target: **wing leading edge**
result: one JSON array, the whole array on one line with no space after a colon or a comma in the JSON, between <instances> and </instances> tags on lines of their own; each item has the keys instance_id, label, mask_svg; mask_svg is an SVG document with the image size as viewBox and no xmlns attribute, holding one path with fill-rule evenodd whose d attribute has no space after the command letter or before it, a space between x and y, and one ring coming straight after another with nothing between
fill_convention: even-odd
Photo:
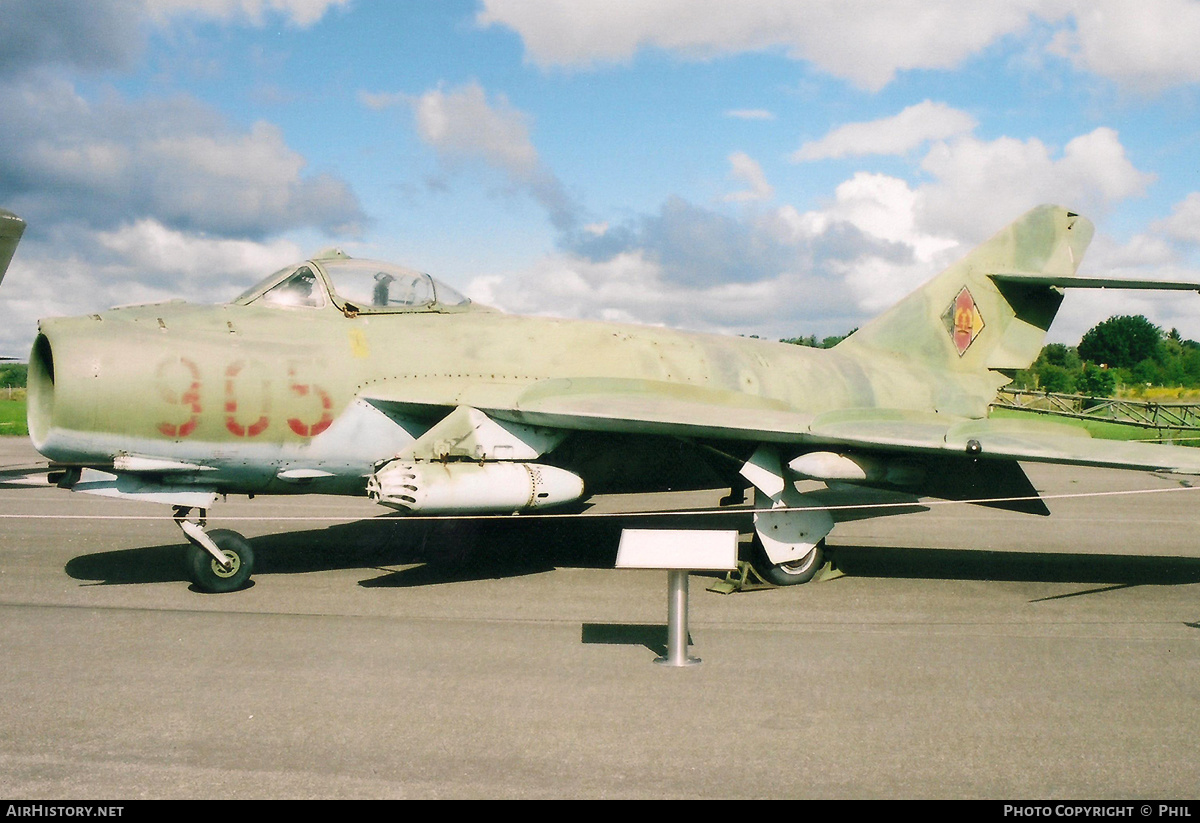
<instances>
[{"instance_id":1,"label":"wing leading edge","mask_svg":"<svg viewBox=\"0 0 1200 823\"><path fill-rule=\"evenodd\" d=\"M964 455L974 458L1200 474L1200 448L1094 439L1079 427L1040 421L972 419L901 409L869 408L840 410L813 416L776 401L730 392L656 382L586 378L541 381L511 392L503 406L485 401L501 399L494 394L475 406L468 395L457 399L461 405L472 405L497 420L569 431L622 432L793 445L798 451L834 447L855 451L951 456ZM375 393L365 399L383 409L443 405L403 396L403 392Z\"/></svg>"},{"instance_id":2,"label":"wing leading edge","mask_svg":"<svg viewBox=\"0 0 1200 823\"><path fill-rule=\"evenodd\" d=\"M459 405L477 408L495 419L519 424L572 431L615 432L782 443L798 441L813 420L813 415L801 412L780 401L741 393L651 380L611 378L550 379L520 386L478 385L453 394L453 398L436 400L424 393L425 387L398 385L372 388L363 398L387 413L448 412Z\"/></svg>"}]
</instances>

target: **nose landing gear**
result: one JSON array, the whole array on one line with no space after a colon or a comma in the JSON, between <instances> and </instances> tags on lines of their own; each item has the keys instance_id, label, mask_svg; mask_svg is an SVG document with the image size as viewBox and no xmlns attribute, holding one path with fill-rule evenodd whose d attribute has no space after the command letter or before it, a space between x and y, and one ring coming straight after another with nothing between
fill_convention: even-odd
<instances>
[{"instance_id":1,"label":"nose landing gear","mask_svg":"<svg viewBox=\"0 0 1200 823\"><path fill-rule=\"evenodd\" d=\"M250 543L240 534L232 530L216 529L208 532L205 528L207 509L200 509L197 523L187 520L191 507L175 506L173 519L188 539L185 556L185 568L189 578L196 587L202 591L214 593L232 592L246 586L253 571L254 559Z\"/></svg>"}]
</instances>

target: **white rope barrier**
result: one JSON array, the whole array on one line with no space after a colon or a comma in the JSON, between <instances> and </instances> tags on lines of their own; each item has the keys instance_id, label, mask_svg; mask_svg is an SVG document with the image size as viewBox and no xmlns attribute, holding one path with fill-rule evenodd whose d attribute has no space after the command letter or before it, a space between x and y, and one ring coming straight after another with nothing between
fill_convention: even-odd
<instances>
[{"instance_id":1,"label":"white rope barrier","mask_svg":"<svg viewBox=\"0 0 1200 823\"><path fill-rule=\"evenodd\" d=\"M796 511L857 511L920 507L927 508L958 505L974 505L1146 495L1200 491L1200 485L1168 488L1069 493L1012 497L977 498L962 500L917 500L901 502L823 505L771 508L749 508L735 507L654 511L509 514L445 515L414 515L365 517L356 515L286 515L264 516L235 515L215 517L210 514L209 519L233 522L349 522L379 519L392 522L463 520L511 520L643 517L673 517L684 516L747 515L758 513ZM168 515L93 515L0 513L0 520L116 520L131 521L168 519Z\"/></svg>"}]
</instances>

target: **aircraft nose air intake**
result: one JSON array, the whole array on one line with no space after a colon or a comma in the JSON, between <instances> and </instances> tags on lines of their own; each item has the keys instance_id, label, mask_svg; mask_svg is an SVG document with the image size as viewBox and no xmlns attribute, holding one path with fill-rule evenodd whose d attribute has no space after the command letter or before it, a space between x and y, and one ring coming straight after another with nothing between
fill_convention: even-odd
<instances>
[{"instance_id":1,"label":"aircraft nose air intake","mask_svg":"<svg viewBox=\"0 0 1200 823\"><path fill-rule=\"evenodd\" d=\"M36 448L42 448L48 436L53 419L55 388L55 373L52 347L46 335L38 335L30 355L28 373L28 396L27 419L32 442Z\"/></svg>"},{"instance_id":2,"label":"aircraft nose air intake","mask_svg":"<svg viewBox=\"0 0 1200 823\"><path fill-rule=\"evenodd\" d=\"M508 513L534 510L574 501L583 496L583 481L579 476L559 468L533 463L421 463L396 460L387 464L374 473L368 481L368 495L378 503L406 512L425 514L456 514Z\"/></svg>"}]
</instances>

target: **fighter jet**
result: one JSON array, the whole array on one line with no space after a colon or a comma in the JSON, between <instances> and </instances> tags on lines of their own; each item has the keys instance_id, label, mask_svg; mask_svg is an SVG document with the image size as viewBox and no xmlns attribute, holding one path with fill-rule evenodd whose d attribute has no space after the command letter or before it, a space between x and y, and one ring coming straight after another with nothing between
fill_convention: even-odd
<instances>
[{"instance_id":1,"label":"fighter jet","mask_svg":"<svg viewBox=\"0 0 1200 823\"><path fill-rule=\"evenodd\" d=\"M846 506L882 493L961 500L1043 515L1050 513L1020 466L1022 461L1200 473L1200 449L1092 440L1075 427L987 418L996 391L1036 358L1067 287L1200 290L1196 284L1082 277L1075 274L1094 231L1090 221L1062 207L1035 208L828 351L760 340L621 324L516 316L479 305L424 273L331 250L279 270L223 306L171 302L117 308L80 317L43 319L29 359L28 424L34 446L51 461L51 480L64 489L168 504L187 537L186 566L196 589L225 592L246 586L254 565L251 544L234 531L207 529L206 514L221 496L308 493L363 495L407 516L452 516L577 511L596 493L727 487L738 503L753 488L753 544L757 571L779 586L805 582L822 566L825 538L839 520L894 512L887 508L845 515ZM0 263L10 258L24 224L6 211L0 221Z\"/></svg>"}]
</instances>

